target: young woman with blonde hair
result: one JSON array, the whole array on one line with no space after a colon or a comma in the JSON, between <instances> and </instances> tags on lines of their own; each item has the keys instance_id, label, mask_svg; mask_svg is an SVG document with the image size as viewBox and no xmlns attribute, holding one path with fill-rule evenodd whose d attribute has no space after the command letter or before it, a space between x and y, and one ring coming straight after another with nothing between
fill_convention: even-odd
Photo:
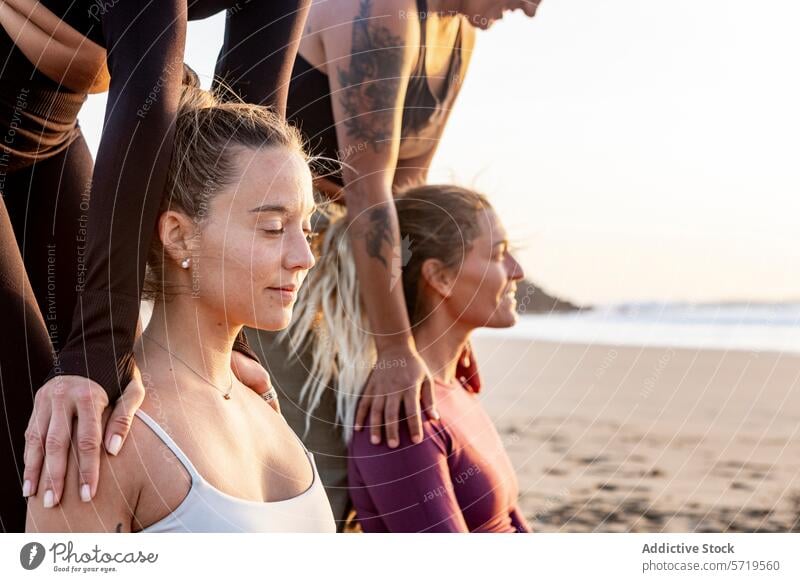
<instances>
[{"instance_id":1,"label":"young woman with blonde hair","mask_svg":"<svg viewBox=\"0 0 800 582\"><path fill-rule=\"evenodd\" d=\"M472 361L470 377L462 374L461 358L473 330L482 327L511 327L517 320L515 290L524 272L509 250L506 232L485 196L456 186L423 186L406 190L395 202L404 251L396 259L402 269L401 285L415 343L433 378L440 419L425 419L421 438L411 434L405 423L401 423L399 447L370 444L370 432L353 430L367 377L380 362L369 330L347 234L349 222L335 215L324 237L320 258L299 300L293 323L284 333L298 353L311 353L309 377L300 390L310 420L325 396L333 390L336 402L336 419L349 449L348 470L349 492L363 531L422 532L525 532L530 530L517 505L518 487L516 477L498 433L476 397L480 384ZM381 422L380 416L373 416L370 423Z\"/></svg>"},{"instance_id":2,"label":"young woman with blonde hair","mask_svg":"<svg viewBox=\"0 0 800 582\"><path fill-rule=\"evenodd\" d=\"M78 500L78 464L71 453L60 511L50 510L43 487L28 501L28 531L261 532L335 532L332 513L313 458L281 416L253 391L244 386L230 371L234 341L245 324L258 329L281 330L289 323L297 293L314 261L309 247L310 219L315 207L310 169L298 133L266 108L240 103L224 103L196 86L184 87L167 181L168 187L158 220L156 237L149 250L145 293L154 299L153 316L134 350L147 394L134 418L128 444L117 456L103 455L98 492L90 507Z\"/></svg>"}]
</instances>

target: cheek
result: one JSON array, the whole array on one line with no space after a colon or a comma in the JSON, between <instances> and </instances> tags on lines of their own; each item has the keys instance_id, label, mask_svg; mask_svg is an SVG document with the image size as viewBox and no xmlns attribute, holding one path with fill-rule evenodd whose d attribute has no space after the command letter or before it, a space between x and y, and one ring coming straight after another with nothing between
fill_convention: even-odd
<instances>
[{"instance_id":1,"label":"cheek","mask_svg":"<svg viewBox=\"0 0 800 582\"><path fill-rule=\"evenodd\" d=\"M500 265L495 263L485 263L472 267L465 266L456 285L452 303L460 314L460 318L481 325L485 324L487 318L491 317L499 302L498 297L505 287L506 282Z\"/></svg>"},{"instance_id":2,"label":"cheek","mask_svg":"<svg viewBox=\"0 0 800 582\"><path fill-rule=\"evenodd\" d=\"M492 261L484 264L480 272L473 275L475 281L476 295L484 302L494 305L498 302L498 298L507 285L507 280L502 265L496 261Z\"/></svg>"},{"instance_id":3,"label":"cheek","mask_svg":"<svg viewBox=\"0 0 800 582\"><path fill-rule=\"evenodd\" d=\"M225 237L210 231L202 240L197 272L203 299L224 306L230 318L241 319L251 319L247 314L264 306L259 305L263 300L263 288L271 283L269 277L280 270L279 245L263 239L249 230L233 233L229 231Z\"/></svg>"}]
</instances>

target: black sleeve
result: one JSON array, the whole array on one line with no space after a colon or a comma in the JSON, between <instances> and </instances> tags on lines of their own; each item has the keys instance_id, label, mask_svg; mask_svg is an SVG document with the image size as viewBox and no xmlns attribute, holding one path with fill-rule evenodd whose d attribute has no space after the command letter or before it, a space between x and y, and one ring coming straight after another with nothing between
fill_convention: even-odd
<instances>
[{"instance_id":1,"label":"black sleeve","mask_svg":"<svg viewBox=\"0 0 800 582\"><path fill-rule=\"evenodd\" d=\"M87 377L102 385L113 402L130 380L134 363L132 351L139 311L141 289L147 253L154 232L172 149L174 122L180 95L187 15L185 0L121 0L102 15L102 26L111 80L103 130L92 180L86 237L83 262L80 266L79 295L70 335L50 376L69 374Z\"/></svg>"},{"instance_id":2,"label":"black sleeve","mask_svg":"<svg viewBox=\"0 0 800 582\"><path fill-rule=\"evenodd\" d=\"M224 43L218 59L214 85L218 88L222 82L246 102L272 106L281 115L285 114L287 96L291 74L311 0L252 0L238 4L227 12Z\"/></svg>"}]
</instances>

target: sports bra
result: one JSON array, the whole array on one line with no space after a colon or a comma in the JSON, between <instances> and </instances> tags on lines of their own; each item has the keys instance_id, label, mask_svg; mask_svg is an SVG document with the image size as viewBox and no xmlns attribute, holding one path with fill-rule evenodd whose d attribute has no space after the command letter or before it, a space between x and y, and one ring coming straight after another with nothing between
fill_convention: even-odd
<instances>
[{"instance_id":1,"label":"sports bra","mask_svg":"<svg viewBox=\"0 0 800 582\"><path fill-rule=\"evenodd\" d=\"M313 455L302 445L313 470L313 482L306 491L289 499L273 502L262 502L240 499L220 491L202 477L186 455L168 434L149 415L138 409L135 414L161 439L183 465L191 477L191 486L186 496L175 510L159 521L143 529L140 533L184 532L253 533L303 532L312 533L335 533L336 529L332 511L314 461Z\"/></svg>"}]
</instances>

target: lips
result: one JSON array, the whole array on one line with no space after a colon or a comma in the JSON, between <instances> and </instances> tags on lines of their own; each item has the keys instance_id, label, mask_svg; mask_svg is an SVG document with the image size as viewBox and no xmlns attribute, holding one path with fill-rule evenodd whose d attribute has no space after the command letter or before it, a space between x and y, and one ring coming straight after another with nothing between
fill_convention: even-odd
<instances>
[{"instance_id":1,"label":"lips","mask_svg":"<svg viewBox=\"0 0 800 582\"><path fill-rule=\"evenodd\" d=\"M297 292L296 294L297 286L295 285L285 285L287 286L273 287L267 287L267 290L277 295L282 303L287 304L287 305L292 303L296 300Z\"/></svg>"}]
</instances>

